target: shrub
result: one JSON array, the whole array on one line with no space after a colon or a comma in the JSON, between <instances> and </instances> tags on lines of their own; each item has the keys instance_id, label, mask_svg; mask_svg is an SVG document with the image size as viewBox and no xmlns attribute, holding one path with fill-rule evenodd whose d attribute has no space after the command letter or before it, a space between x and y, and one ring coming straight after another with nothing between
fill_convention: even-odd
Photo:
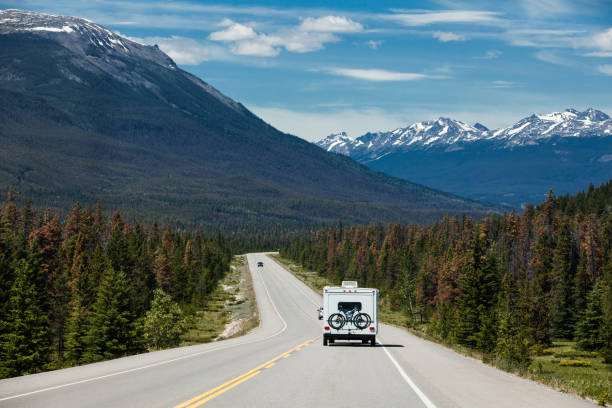
<instances>
[{"instance_id":1,"label":"shrub","mask_svg":"<svg viewBox=\"0 0 612 408\"><path fill-rule=\"evenodd\" d=\"M558 351L554 352L554 357L559 358L570 358L583 357L581 358L588 357L595 358L599 356L599 352L584 351L580 351L571 350L567 351Z\"/></svg>"},{"instance_id":2,"label":"shrub","mask_svg":"<svg viewBox=\"0 0 612 408\"><path fill-rule=\"evenodd\" d=\"M588 367L592 366L592 363L587 361L581 360L563 360L559 362L559 366L576 367Z\"/></svg>"},{"instance_id":3,"label":"shrub","mask_svg":"<svg viewBox=\"0 0 612 408\"><path fill-rule=\"evenodd\" d=\"M550 355L553 353L551 349L546 349L544 345L542 344L535 344L530 347L530 354L532 355L539 356Z\"/></svg>"},{"instance_id":4,"label":"shrub","mask_svg":"<svg viewBox=\"0 0 612 408\"><path fill-rule=\"evenodd\" d=\"M601 392L598 397L598 404L599 406L603 406L605 407L608 400L608 392L604 390L604 391Z\"/></svg>"},{"instance_id":5,"label":"shrub","mask_svg":"<svg viewBox=\"0 0 612 408\"><path fill-rule=\"evenodd\" d=\"M183 315L179 306L172 300L170 296L165 294L161 289L157 289L154 293L154 298L150 310L146 313L144 325L145 337L150 348L155 349L177 346L180 342L180 336L184 330L185 326Z\"/></svg>"}]
</instances>

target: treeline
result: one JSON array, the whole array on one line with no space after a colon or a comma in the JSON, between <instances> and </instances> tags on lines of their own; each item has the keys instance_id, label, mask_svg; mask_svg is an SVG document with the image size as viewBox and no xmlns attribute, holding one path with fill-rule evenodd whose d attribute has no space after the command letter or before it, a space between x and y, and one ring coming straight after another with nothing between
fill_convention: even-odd
<instances>
[{"instance_id":1,"label":"treeline","mask_svg":"<svg viewBox=\"0 0 612 408\"><path fill-rule=\"evenodd\" d=\"M159 345L162 339L152 331L160 316L171 316L180 325L180 317L200 308L229 268L233 250L222 235L163 228L157 223L147 225L126 223L117 212L111 217L105 216L101 204L90 210L77 204L64 220L49 211L35 212L29 202L19 206L11 189L8 199L0 208L0 378L31 373L138 353Z\"/></svg>"},{"instance_id":2,"label":"treeline","mask_svg":"<svg viewBox=\"0 0 612 408\"><path fill-rule=\"evenodd\" d=\"M555 339L574 339L582 350L600 350L607 362L612 363L612 181L572 197L555 197L551 191L545 201L536 208L528 205L521 216L513 212L502 215L494 215L475 221L469 217L444 219L430 226L402 225L395 224L345 227L341 223L288 242L281 248L281 254L317 271L338 283L343 280L357 280L361 286L380 287L384 303L405 313L409 324L424 327L432 336L480 350L511 366L526 367L529 363L529 349L546 347Z\"/></svg>"}]
</instances>

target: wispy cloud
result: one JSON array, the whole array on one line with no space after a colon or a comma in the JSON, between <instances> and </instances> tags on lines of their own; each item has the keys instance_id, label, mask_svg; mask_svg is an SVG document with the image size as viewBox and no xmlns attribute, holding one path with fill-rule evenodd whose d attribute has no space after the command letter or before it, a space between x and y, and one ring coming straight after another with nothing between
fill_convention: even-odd
<instances>
[{"instance_id":1,"label":"wispy cloud","mask_svg":"<svg viewBox=\"0 0 612 408\"><path fill-rule=\"evenodd\" d=\"M605 65L599 65L597 68L598 71L603 74L612 76L612 65L607 64Z\"/></svg>"},{"instance_id":2,"label":"wispy cloud","mask_svg":"<svg viewBox=\"0 0 612 408\"><path fill-rule=\"evenodd\" d=\"M502 54L502 52L498 50L492 49L494 50L488 50L483 56L475 57L473 58L478 59L494 59L499 58Z\"/></svg>"},{"instance_id":3,"label":"wispy cloud","mask_svg":"<svg viewBox=\"0 0 612 408\"><path fill-rule=\"evenodd\" d=\"M491 87L494 88L498 89L503 88L512 88L516 86L516 83L508 81L500 80L495 80L497 81L493 81Z\"/></svg>"},{"instance_id":4,"label":"wispy cloud","mask_svg":"<svg viewBox=\"0 0 612 408\"><path fill-rule=\"evenodd\" d=\"M612 57L612 51L597 51L595 52L591 52L583 54L583 56L594 57L601 57L603 58Z\"/></svg>"},{"instance_id":5,"label":"wispy cloud","mask_svg":"<svg viewBox=\"0 0 612 408\"><path fill-rule=\"evenodd\" d=\"M468 38L467 37L463 35L452 33L454 32L447 32L437 31L433 33L433 37L437 39L442 42L459 41L464 41Z\"/></svg>"},{"instance_id":6,"label":"wispy cloud","mask_svg":"<svg viewBox=\"0 0 612 408\"><path fill-rule=\"evenodd\" d=\"M370 81L384 82L391 81L411 81L424 79L426 78L430 78L430 76L419 73L413 73L390 71L379 69L362 69L340 68L332 68L327 71L335 75Z\"/></svg>"},{"instance_id":7,"label":"wispy cloud","mask_svg":"<svg viewBox=\"0 0 612 408\"><path fill-rule=\"evenodd\" d=\"M304 19L298 27L300 30L312 32L343 33L351 33L363 31L363 25L344 16L333 16L329 15L323 17L315 18L309 17Z\"/></svg>"},{"instance_id":8,"label":"wispy cloud","mask_svg":"<svg viewBox=\"0 0 612 408\"><path fill-rule=\"evenodd\" d=\"M369 48L373 50L377 50L380 45L382 44L382 40L370 40L366 42L366 44Z\"/></svg>"},{"instance_id":9,"label":"wispy cloud","mask_svg":"<svg viewBox=\"0 0 612 408\"><path fill-rule=\"evenodd\" d=\"M539 60L556 65L565 66L572 66L573 62L567 59L560 56L555 52L550 50L543 50L535 53L534 57Z\"/></svg>"},{"instance_id":10,"label":"wispy cloud","mask_svg":"<svg viewBox=\"0 0 612 408\"><path fill-rule=\"evenodd\" d=\"M461 10L445 10L443 11L423 11L407 13L400 13L381 16L381 18L391 20L406 26L421 26L444 23L472 23L489 24L501 22L501 13L497 12L487 11Z\"/></svg>"},{"instance_id":11,"label":"wispy cloud","mask_svg":"<svg viewBox=\"0 0 612 408\"><path fill-rule=\"evenodd\" d=\"M567 0L539 0L535 1L531 0L520 0L519 5L528 16L534 18L554 18L559 15L564 14L571 14L574 10L574 3Z\"/></svg>"}]
</instances>

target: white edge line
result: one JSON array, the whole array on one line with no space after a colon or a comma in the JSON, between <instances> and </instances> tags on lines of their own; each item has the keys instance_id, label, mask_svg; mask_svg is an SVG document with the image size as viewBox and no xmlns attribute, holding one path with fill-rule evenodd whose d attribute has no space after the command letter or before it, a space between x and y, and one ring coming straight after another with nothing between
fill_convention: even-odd
<instances>
[{"instance_id":1,"label":"white edge line","mask_svg":"<svg viewBox=\"0 0 612 408\"><path fill-rule=\"evenodd\" d=\"M383 348L383 349L389 358L400 374L421 400L427 408L438 408L431 401L418 387L411 379L395 359L390 353L384 345L379 342L376 343L380 344Z\"/></svg>"},{"instance_id":2,"label":"white edge line","mask_svg":"<svg viewBox=\"0 0 612 408\"><path fill-rule=\"evenodd\" d=\"M437 408L435 404L425 395L411 379L383 344L376 342L382 346L384 351L405 381L413 390L421 400L427 408ZM310 298L303 292L299 286L302 282L298 280L294 275L290 273L291 277L293 277L299 284L295 285L302 294L310 301L314 304ZM286 270L286 268L273 260L274 263L282 269Z\"/></svg>"},{"instance_id":3,"label":"white edge line","mask_svg":"<svg viewBox=\"0 0 612 408\"><path fill-rule=\"evenodd\" d=\"M191 354L172 359L134 368L105 375L82 380L74 382L45 388L12 396L1 398L0 402L27 396L48 391L54 390L107 378L128 373L155 367L158 366L205 354L215 351L223 350L243 345L256 343L268 340L284 332L287 328L287 324L280 314L273 300L261 275L257 272L261 280L266 293L276 313L282 322L283 324L283 328L277 332L265 338L249 342L235 344L224 347L220 347ZM249 263L249 270L251 265Z\"/></svg>"},{"instance_id":4,"label":"white edge line","mask_svg":"<svg viewBox=\"0 0 612 408\"><path fill-rule=\"evenodd\" d=\"M277 315L282 322L284 326L282 330L281 331L276 334L278 334L282 333L287 328L287 324L286 322L281 315L276 306L270 294L266 284L259 271L256 266L256 268L255 269L264 287L266 293ZM249 267L250 269L250 265L249 263Z\"/></svg>"}]
</instances>

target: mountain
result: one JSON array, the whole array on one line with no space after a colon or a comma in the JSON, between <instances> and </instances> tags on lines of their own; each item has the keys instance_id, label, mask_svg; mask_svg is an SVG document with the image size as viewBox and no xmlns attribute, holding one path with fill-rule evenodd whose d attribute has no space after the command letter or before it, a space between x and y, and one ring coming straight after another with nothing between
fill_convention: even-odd
<instances>
[{"instance_id":1,"label":"mountain","mask_svg":"<svg viewBox=\"0 0 612 408\"><path fill-rule=\"evenodd\" d=\"M378 171L479 200L517 207L541 201L543 194L551 188L556 194L575 193L590 182L599 183L609 180L612 175L612 120L606 113L590 108L582 112L573 109L542 115L532 115L507 128L491 130L479 123L471 126L463 122L446 118L416 123L387 132L367 133L355 139L343 134L331 135L316 143L323 149L346 155Z\"/></svg>"},{"instance_id":2,"label":"mountain","mask_svg":"<svg viewBox=\"0 0 612 408\"><path fill-rule=\"evenodd\" d=\"M429 221L449 212L483 213L495 208L376 172L344 156L327 152L301 139L278 131L208 84L180 68L156 46L141 45L85 19L14 10L0 11L0 189L12 185L25 196L52 208L64 209L77 200L89 206L99 199L109 208L119 207L127 216L152 218L161 216L186 222L213 225L261 224L290 225L335 222L340 218L348 222Z\"/></svg>"}]
</instances>

